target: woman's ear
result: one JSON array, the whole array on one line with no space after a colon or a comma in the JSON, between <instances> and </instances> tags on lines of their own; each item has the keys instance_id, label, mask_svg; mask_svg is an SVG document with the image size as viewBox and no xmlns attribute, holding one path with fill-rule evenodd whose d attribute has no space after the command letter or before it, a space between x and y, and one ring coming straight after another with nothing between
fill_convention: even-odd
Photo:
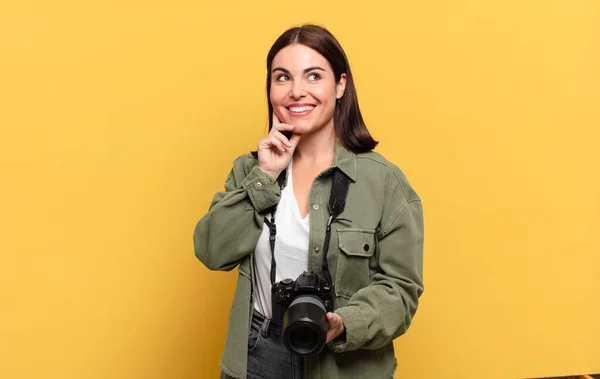
<instances>
[{"instance_id":1,"label":"woman's ear","mask_svg":"<svg viewBox=\"0 0 600 379\"><path fill-rule=\"evenodd\" d=\"M339 82L336 85L336 98L339 100L344 94L346 85L347 77L345 73L341 74Z\"/></svg>"}]
</instances>

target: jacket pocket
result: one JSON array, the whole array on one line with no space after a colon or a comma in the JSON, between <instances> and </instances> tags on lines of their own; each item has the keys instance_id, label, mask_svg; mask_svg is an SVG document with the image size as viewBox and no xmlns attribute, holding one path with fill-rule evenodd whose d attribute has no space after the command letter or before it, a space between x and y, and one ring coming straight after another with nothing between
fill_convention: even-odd
<instances>
[{"instance_id":1,"label":"jacket pocket","mask_svg":"<svg viewBox=\"0 0 600 379\"><path fill-rule=\"evenodd\" d=\"M371 229L353 228L346 228L344 229L337 229L338 235L338 244L340 252L337 262L335 280L336 295L348 298L360 289L369 285L369 260L375 250L375 230Z\"/></svg>"}]
</instances>

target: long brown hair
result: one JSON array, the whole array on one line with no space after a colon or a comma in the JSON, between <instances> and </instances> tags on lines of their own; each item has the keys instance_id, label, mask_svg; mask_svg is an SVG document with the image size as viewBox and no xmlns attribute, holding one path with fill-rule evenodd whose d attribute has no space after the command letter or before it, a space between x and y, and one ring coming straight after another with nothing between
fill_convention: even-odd
<instances>
[{"instance_id":1,"label":"long brown hair","mask_svg":"<svg viewBox=\"0 0 600 379\"><path fill-rule=\"evenodd\" d=\"M342 74L346 73L346 86L343 96L337 101L334 113L334 127L336 135L348 150L358 153L371 151L378 143L371 136L364 122L359 108L357 94L348 60L343 49L335 37L326 29L316 25L307 24L289 29L277 39L267 54L267 73L266 84L269 120L269 131L272 127L272 121L273 107L270 100L270 90L272 63L276 54L285 47L292 44L301 44L313 49L327 59L333 70L336 82L339 82Z\"/></svg>"}]
</instances>

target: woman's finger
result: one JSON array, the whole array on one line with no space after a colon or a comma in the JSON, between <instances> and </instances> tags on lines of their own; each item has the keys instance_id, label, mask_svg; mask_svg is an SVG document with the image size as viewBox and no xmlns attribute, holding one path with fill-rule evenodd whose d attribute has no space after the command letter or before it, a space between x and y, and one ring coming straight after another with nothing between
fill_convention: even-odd
<instances>
[{"instance_id":1,"label":"woman's finger","mask_svg":"<svg viewBox=\"0 0 600 379\"><path fill-rule=\"evenodd\" d=\"M276 135L271 135L267 140L268 145L272 148L274 148L282 152L284 152L286 151L284 145L284 143L279 140Z\"/></svg>"},{"instance_id":2,"label":"woman's finger","mask_svg":"<svg viewBox=\"0 0 600 379\"><path fill-rule=\"evenodd\" d=\"M276 125L273 125L273 127L271 131L276 130L281 132L282 131L292 131L294 130L294 126L289 124L281 123L280 123Z\"/></svg>"},{"instance_id":3,"label":"woman's finger","mask_svg":"<svg viewBox=\"0 0 600 379\"><path fill-rule=\"evenodd\" d=\"M296 146L301 138L301 135L297 134L294 133L290 139L289 138L290 143L294 146Z\"/></svg>"},{"instance_id":4,"label":"woman's finger","mask_svg":"<svg viewBox=\"0 0 600 379\"><path fill-rule=\"evenodd\" d=\"M329 313L332 315L329 317L330 327L336 332L342 333L343 329L344 329L343 322L341 318L338 314L333 313Z\"/></svg>"},{"instance_id":5,"label":"woman's finger","mask_svg":"<svg viewBox=\"0 0 600 379\"><path fill-rule=\"evenodd\" d=\"M292 144L288 138L284 135L280 133L276 133L278 134L273 134L273 138L274 137L285 146L289 148L292 147Z\"/></svg>"},{"instance_id":6,"label":"woman's finger","mask_svg":"<svg viewBox=\"0 0 600 379\"><path fill-rule=\"evenodd\" d=\"M334 313L330 312L329 315L330 315L329 320L333 327L337 328L340 326L341 322L341 317L338 315Z\"/></svg>"},{"instance_id":7,"label":"woman's finger","mask_svg":"<svg viewBox=\"0 0 600 379\"><path fill-rule=\"evenodd\" d=\"M344 327L343 322L340 316L334 313L330 312L326 315L329 322L329 329L327 333L327 343L328 343L343 333L345 328Z\"/></svg>"}]
</instances>

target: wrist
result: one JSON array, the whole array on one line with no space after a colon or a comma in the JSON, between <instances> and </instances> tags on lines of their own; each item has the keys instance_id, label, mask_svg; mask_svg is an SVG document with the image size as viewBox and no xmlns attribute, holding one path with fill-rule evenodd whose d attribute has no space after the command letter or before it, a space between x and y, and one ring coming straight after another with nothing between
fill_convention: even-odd
<instances>
[{"instance_id":1,"label":"wrist","mask_svg":"<svg viewBox=\"0 0 600 379\"><path fill-rule=\"evenodd\" d=\"M276 181L279 176L281 172L282 171L276 172L275 172L268 170L265 169L259 165L258 164L258 168L264 173L268 175L275 181Z\"/></svg>"}]
</instances>

